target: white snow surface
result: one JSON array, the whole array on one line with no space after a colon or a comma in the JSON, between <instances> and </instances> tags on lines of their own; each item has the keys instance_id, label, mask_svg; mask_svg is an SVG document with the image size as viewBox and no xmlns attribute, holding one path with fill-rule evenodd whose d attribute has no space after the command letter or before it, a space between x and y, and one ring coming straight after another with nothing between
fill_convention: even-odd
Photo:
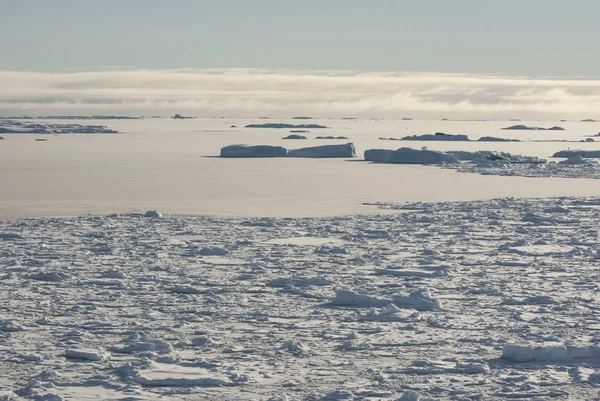
<instances>
[{"instance_id":1,"label":"white snow surface","mask_svg":"<svg viewBox=\"0 0 600 401\"><path fill-rule=\"evenodd\" d=\"M389 400L595 400L600 392L600 304L598 279L600 198L564 197L539 199L505 198L485 201L434 203L378 203L374 206L404 213L324 218L224 218L165 215L161 218L144 218L142 214L0 220L0 388L1 399L66 400ZM287 242L298 237L340 240L336 246L319 241Z\"/></svg>"}]
</instances>

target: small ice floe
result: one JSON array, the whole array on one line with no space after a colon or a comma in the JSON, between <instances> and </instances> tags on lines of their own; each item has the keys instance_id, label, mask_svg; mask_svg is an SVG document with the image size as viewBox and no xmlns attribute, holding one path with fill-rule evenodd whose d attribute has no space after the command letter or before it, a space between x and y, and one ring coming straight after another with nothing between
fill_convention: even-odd
<instances>
[{"instance_id":1,"label":"small ice floe","mask_svg":"<svg viewBox=\"0 0 600 401\"><path fill-rule=\"evenodd\" d=\"M390 266L384 269L375 268L375 274L382 275L405 277L443 277L448 276L453 268L448 265L435 265L425 264L418 267L402 267Z\"/></svg>"},{"instance_id":2,"label":"small ice floe","mask_svg":"<svg viewBox=\"0 0 600 401\"><path fill-rule=\"evenodd\" d=\"M339 350L346 351L351 351L364 350L372 348L372 345L367 342L361 342L356 339L346 339L338 348Z\"/></svg>"},{"instance_id":3,"label":"small ice floe","mask_svg":"<svg viewBox=\"0 0 600 401\"><path fill-rule=\"evenodd\" d=\"M118 369L121 374L127 377L131 381L145 387L216 387L237 385L235 384L239 383L235 381L226 374L221 372L214 368L206 368L198 365L194 365L167 363L162 363L149 361L136 366L128 364ZM239 380L240 384L245 380Z\"/></svg>"},{"instance_id":4,"label":"small ice floe","mask_svg":"<svg viewBox=\"0 0 600 401\"><path fill-rule=\"evenodd\" d=\"M214 344L215 344L215 342L212 338L205 336L199 336L201 337L192 338L191 340L191 344L195 346L208 347Z\"/></svg>"},{"instance_id":5,"label":"small ice floe","mask_svg":"<svg viewBox=\"0 0 600 401\"><path fill-rule=\"evenodd\" d=\"M324 246L317 247L314 252L315 254L326 255L333 255L337 254L339 255L348 254L350 253L347 249L343 247L339 247L323 245Z\"/></svg>"},{"instance_id":6,"label":"small ice floe","mask_svg":"<svg viewBox=\"0 0 600 401\"><path fill-rule=\"evenodd\" d=\"M13 233L0 233L0 240L20 240L24 238L21 235Z\"/></svg>"},{"instance_id":7,"label":"small ice floe","mask_svg":"<svg viewBox=\"0 0 600 401\"><path fill-rule=\"evenodd\" d=\"M403 393L403 395L396 401L440 401L436 398L432 398L427 396L425 396L418 392L413 390L409 390Z\"/></svg>"},{"instance_id":8,"label":"small ice floe","mask_svg":"<svg viewBox=\"0 0 600 401\"><path fill-rule=\"evenodd\" d=\"M289 352L296 355L304 355L308 354L310 350L309 349L306 345L299 341L291 340L287 340L281 345L280 350Z\"/></svg>"},{"instance_id":9,"label":"small ice floe","mask_svg":"<svg viewBox=\"0 0 600 401\"><path fill-rule=\"evenodd\" d=\"M68 275L64 273L60 272L38 272L40 273L35 273L30 275L29 278L35 280L39 281L52 282L59 282L64 281L68 279Z\"/></svg>"},{"instance_id":10,"label":"small ice floe","mask_svg":"<svg viewBox=\"0 0 600 401\"><path fill-rule=\"evenodd\" d=\"M202 256L223 256L228 254L230 252L226 250L226 249L218 247L204 247L199 250L198 251L197 253Z\"/></svg>"},{"instance_id":11,"label":"small ice floe","mask_svg":"<svg viewBox=\"0 0 600 401\"><path fill-rule=\"evenodd\" d=\"M349 290L337 290L334 298L331 303L332 305L341 306L350 306L367 308L376 307L383 307L393 302L391 299L359 294L353 291Z\"/></svg>"},{"instance_id":12,"label":"small ice floe","mask_svg":"<svg viewBox=\"0 0 600 401\"><path fill-rule=\"evenodd\" d=\"M355 396L351 391L347 390L335 390L330 392L321 398L320 401L328 401L349 400L355 400Z\"/></svg>"},{"instance_id":13,"label":"small ice floe","mask_svg":"<svg viewBox=\"0 0 600 401\"><path fill-rule=\"evenodd\" d=\"M182 294L201 294L204 292L192 286L180 285L176 285L169 290L172 292Z\"/></svg>"},{"instance_id":14,"label":"small ice floe","mask_svg":"<svg viewBox=\"0 0 600 401\"><path fill-rule=\"evenodd\" d=\"M429 288L419 288L413 290L407 295L398 295L393 297L393 303L400 308L409 309L415 309L419 311L423 311L438 310L442 309L441 302L431 295Z\"/></svg>"},{"instance_id":15,"label":"small ice floe","mask_svg":"<svg viewBox=\"0 0 600 401\"><path fill-rule=\"evenodd\" d=\"M490 374L490 368L486 361L478 360L464 361L436 361L432 362L424 360L416 360L412 362L412 366L401 370L404 374L417 375L431 375L454 374L469 375L486 374Z\"/></svg>"},{"instance_id":16,"label":"small ice floe","mask_svg":"<svg viewBox=\"0 0 600 401\"><path fill-rule=\"evenodd\" d=\"M65 357L71 359L97 362L106 360L109 356L109 354L105 352L92 349L80 348L78 349L69 349L65 351Z\"/></svg>"},{"instance_id":17,"label":"small ice floe","mask_svg":"<svg viewBox=\"0 0 600 401\"><path fill-rule=\"evenodd\" d=\"M127 277L126 274L119 270L109 270L100 274L99 278L112 279L124 279Z\"/></svg>"},{"instance_id":18,"label":"small ice floe","mask_svg":"<svg viewBox=\"0 0 600 401\"><path fill-rule=\"evenodd\" d=\"M565 245L553 244L548 244L539 243L535 244L527 244L514 246L506 249L517 254L527 256L546 256L571 253L574 249L574 247Z\"/></svg>"},{"instance_id":19,"label":"small ice floe","mask_svg":"<svg viewBox=\"0 0 600 401\"><path fill-rule=\"evenodd\" d=\"M521 300L513 299L515 298L509 298L505 299L500 303L503 305L544 305L559 304L559 302L550 296L532 296Z\"/></svg>"},{"instance_id":20,"label":"small ice floe","mask_svg":"<svg viewBox=\"0 0 600 401\"><path fill-rule=\"evenodd\" d=\"M22 326L21 325L10 320L0 320L0 331L3 332L15 332L24 330Z\"/></svg>"},{"instance_id":21,"label":"small ice floe","mask_svg":"<svg viewBox=\"0 0 600 401\"><path fill-rule=\"evenodd\" d=\"M563 362L578 359L596 358L600 357L600 346L595 345L585 346L580 346L566 345L558 343L536 344L512 344L510 343L503 346L502 359L518 362Z\"/></svg>"},{"instance_id":22,"label":"small ice floe","mask_svg":"<svg viewBox=\"0 0 600 401\"><path fill-rule=\"evenodd\" d=\"M422 315L418 311L409 309L402 309L391 303L382 308L372 308L365 314L360 317L360 320L368 321L389 322L398 322L419 321L423 319Z\"/></svg>"},{"instance_id":23,"label":"small ice floe","mask_svg":"<svg viewBox=\"0 0 600 401\"><path fill-rule=\"evenodd\" d=\"M138 352L155 352L163 354L171 353L173 349L172 345L168 342L164 340L158 339L143 339L125 345L121 347L114 347L110 350L117 353L123 353L128 354Z\"/></svg>"},{"instance_id":24,"label":"small ice floe","mask_svg":"<svg viewBox=\"0 0 600 401\"><path fill-rule=\"evenodd\" d=\"M162 214L155 210L149 210L144 213L144 217L147 218L161 218L162 216Z\"/></svg>"},{"instance_id":25,"label":"small ice floe","mask_svg":"<svg viewBox=\"0 0 600 401\"><path fill-rule=\"evenodd\" d=\"M285 277L272 280L267 283L267 286L271 287L282 288L291 285L295 287L321 286L327 286L333 284L333 282L329 280L317 277L303 277L289 278Z\"/></svg>"}]
</instances>

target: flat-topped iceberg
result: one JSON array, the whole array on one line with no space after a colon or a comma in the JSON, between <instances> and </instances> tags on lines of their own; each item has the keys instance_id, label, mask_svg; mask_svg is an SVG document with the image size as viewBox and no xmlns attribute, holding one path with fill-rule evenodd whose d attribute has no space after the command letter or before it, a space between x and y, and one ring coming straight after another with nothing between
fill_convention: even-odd
<instances>
[{"instance_id":1,"label":"flat-topped iceberg","mask_svg":"<svg viewBox=\"0 0 600 401\"><path fill-rule=\"evenodd\" d=\"M262 124L251 124L244 126L247 128L263 128L284 129L291 128L312 129L327 128L329 127L317 124L297 124L275 123L264 123Z\"/></svg>"},{"instance_id":2,"label":"flat-topped iceberg","mask_svg":"<svg viewBox=\"0 0 600 401\"><path fill-rule=\"evenodd\" d=\"M403 140L426 141L468 141L470 140L467 135L461 134L447 134L439 132L433 134L428 134L407 136L400 138Z\"/></svg>"},{"instance_id":3,"label":"flat-topped iceberg","mask_svg":"<svg viewBox=\"0 0 600 401\"><path fill-rule=\"evenodd\" d=\"M262 145L249 145L239 144L237 145L232 145L226 146L221 149L220 157L239 158L253 158L276 157L286 157L288 150L280 146Z\"/></svg>"},{"instance_id":4,"label":"flat-topped iceberg","mask_svg":"<svg viewBox=\"0 0 600 401\"><path fill-rule=\"evenodd\" d=\"M47 123L38 123L24 122L9 120L0 120L0 133L7 134L115 134L119 131L109 129L105 126L99 125L69 124Z\"/></svg>"},{"instance_id":5,"label":"flat-topped iceberg","mask_svg":"<svg viewBox=\"0 0 600 401\"><path fill-rule=\"evenodd\" d=\"M281 139L290 140L307 139L307 137L302 135L295 134L291 134L287 136Z\"/></svg>"},{"instance_id":6,"label":"flat-topped iceberg","mask_svg":"<svg viewBox=\"0 0 600 401\"><path fill-rule=\"evenodd\" d=\"M546 130L555 131L559 130L560 131L564 130L564 128L559 126L554 126L549 128L539 127L525 126L527 125L518 124L520 125L515 125L503 128L501 129L504 130Z\"/></svg>"},{"instance_id":7,"label":"flat-topped iceberg","mask_svg":"<svg viewBox=\"0 0 600 401\"><path fill-rule=\"evenodd\" d=\"M487 142L520 142L520 140L516 139L504 138L488 136L484 136L479 138L478 141Z\"/></svg>"},{"instance_id":8,"label":"flat-topped iceberg","mask_svg":"<svg viewBox=\"0 0 600 401\"><path fill-rule=\"evenodd\" d=\"M403 147L393 151L394 150L376 149L369 149L364 152L364 156L365 160L370 161L401 164L423 164L427 165L432 164L456 164L460 163L459 159L453 155L445 152L429 150L425 149L419 150L411 148Z\"/></svg>"},{"instance_id":9,"label":"flat-topped iceberg","mask_svg":"<svg viewBox=\"0 0 600 401\"><path fill-rule=\"evenodd\" d=\"M389 163L406 164L451 164L457 164L461 162L454 156L444 152L424 149L420 150L404 147L390 153L388 160Z\"/></svg>"},{"instance_id":10,"label":"flat-topped iceberg","mask_svg":"<svg viewBox=\"0 0 600 401\"><path fill-rule=\"evenodd\" d=\"M313 158L338 158L355 157L355 148L353 143L347 143L345 144L327 145L303 148L288 151L288 157Z\"/></svg>"},{"instance_id":11,"label":"flat-topped iceberg","mask_svg":"<svg viewBox=\"0 0 600 401\"><path fill-rule=\"evenodd\" d=\"M366 161L381 162L387 162L389 159L390 155L393 151L394 150L386 149L369 149L364 151L364 158Z\"/></svg>"}]
</instances>

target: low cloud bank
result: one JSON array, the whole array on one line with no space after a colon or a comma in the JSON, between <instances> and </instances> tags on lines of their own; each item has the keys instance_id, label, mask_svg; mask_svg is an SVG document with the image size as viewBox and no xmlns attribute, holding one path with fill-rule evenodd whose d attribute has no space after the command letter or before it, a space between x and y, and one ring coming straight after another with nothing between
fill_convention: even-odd
<instances>
[{"instance_id":1,"label":"low cloud bank","mask_svg":"<svg viewBox=\"0 0 600 401\"><path fill-rule=\"evenodd\" d=\"M179 70L153 70L50 73L0 71L0 115L41 114L96 114L167 115L177 112L203 117L218 116L242 117L311 115L325 117L402 117L407 116L419 118L519 118L526 119L593 118L600 119L600 80L589 78L576 79L512 77L503 76L418 73L361 73L341 71L309 71L242 69L209 69L199 70L183 69Z\"/></svg>"}]
</instances>

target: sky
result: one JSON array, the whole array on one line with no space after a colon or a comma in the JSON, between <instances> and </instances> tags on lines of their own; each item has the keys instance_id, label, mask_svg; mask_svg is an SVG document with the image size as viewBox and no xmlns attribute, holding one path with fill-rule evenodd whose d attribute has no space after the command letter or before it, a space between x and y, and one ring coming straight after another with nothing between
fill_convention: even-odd
<instances>
[{"instance_id":1,"label":"sky","mask_svg":"<svg viewBox=\"0 0 600 401\"><path fill-rule=\"evenodd\" d=\"M600 24L596 24L600 8L598 0L425 0L415 1L371 0L171 0L112 0L94 1L72 0L0 0L2 23L0 39L0 82L12 90L0 92L0 115L10 113L125 111L132 113L170 111L178 108L201 115L218 113L262 115L261 108L283 114L318 101L326 113L385 115L414 112L505 115L518 111L533 116L553 115L564 106L564 115L587 114L592 110L573 110L573 106L598 106L596 81L600 73ZM301 86L304 80L327 89L328 93ZM373 83L374 75L387 82L385 90ZM353 77L351 85L340 81L340 76ZM508 81L522 79L522 84L503 86ZM11 82L17 71L23 83ZM572 103L554 100L561 94ZM534 106L523 109L528 96ZM287 77L287 84L278 86L282 76ZM131 71L139 71L139 78L132 79ZM175 80L181 91L169 85ZM424 76L429 77L427 86L422 84ZM483 86L482 79L494 79ZM100 79L108 86L98 86ZM452 86L454 94L445 93ZM321 92L323 99L314 99Z\"/></svg>"}]
</instances>

